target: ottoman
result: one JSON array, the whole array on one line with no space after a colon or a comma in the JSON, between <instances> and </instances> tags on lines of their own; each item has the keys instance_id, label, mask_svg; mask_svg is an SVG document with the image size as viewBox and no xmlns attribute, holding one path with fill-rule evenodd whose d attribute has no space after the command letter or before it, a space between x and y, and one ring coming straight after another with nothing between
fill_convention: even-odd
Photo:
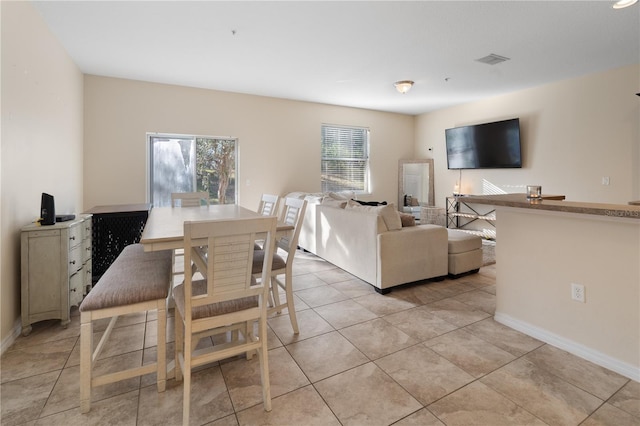
<instances>
[{"instance_id":1,"label":"ottoman","mask_svg":"<svg viewBox=\"0 0 640 426\"><path fill-rule=\"evenodd\" d=\"M448 233L448 271L449 275L457 276L469 272L473 273L478 272L483 263L482 241L481 237L463 231L452 229L447 229Z\"/></svg>"}]
</instances>

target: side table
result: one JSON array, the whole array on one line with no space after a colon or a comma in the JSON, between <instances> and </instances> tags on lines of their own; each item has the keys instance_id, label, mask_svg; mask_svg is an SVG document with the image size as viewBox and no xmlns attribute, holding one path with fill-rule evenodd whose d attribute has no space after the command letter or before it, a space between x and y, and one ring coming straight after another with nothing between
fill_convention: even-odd
<instances>
[{"instance_id":1,"label":"side table","mask_svg":"<svg viewBox=\"0 0 640 426\"><path fill-rule=\"evenodd\" d=\"M95 284L126 246L139 242L151 208L152 204L125 204L121 205L114 205L96 206L86 212L92 214L92 231L93 243L92 248L93 256L93 267L92 280Z\"/></svg>"}]
</instances>

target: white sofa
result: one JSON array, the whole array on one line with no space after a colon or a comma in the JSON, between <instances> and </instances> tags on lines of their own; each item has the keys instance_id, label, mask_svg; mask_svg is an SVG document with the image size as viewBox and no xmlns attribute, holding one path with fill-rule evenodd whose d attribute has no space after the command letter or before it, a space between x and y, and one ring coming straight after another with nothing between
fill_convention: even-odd
<instances>
[{"instance_id":1,"label":"white sofa","mask_svg":"<svg viewBox=\"0 0 640 426\"><path fill-rule=\"evenodd\" d=\"M308 203L298 243L300 247L326 260L374 286L379 293L387 293L394 286L427 279L445 277L448 272L448 234L445 228L434 225L425 225L401 227L399 214L393 204L379 207L356 206L353 201L343 209L337 204L346 204L348 200L337 200L327 196L310 196L300 193L287 195L307 199Z\"/></svg>"}]
</instances>

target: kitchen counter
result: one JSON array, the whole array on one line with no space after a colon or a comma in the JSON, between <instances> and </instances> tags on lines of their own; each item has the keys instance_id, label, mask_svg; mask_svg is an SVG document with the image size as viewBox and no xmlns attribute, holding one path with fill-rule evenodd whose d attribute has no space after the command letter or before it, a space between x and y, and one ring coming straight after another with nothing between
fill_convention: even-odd
<instances>
[{"instance_id":1,"label":"kitchen counter","mask_svg":"<svg viewBox=\"0 0 640 426\"><path fill-rule=\"evenodd\" d=\"M461 195L456 197L467 203L484 204L497 206L523 208L541 210L604 216L633 219L640 220L640 206L636 205L616 204L563 201L564 196L558 195L543 195L541 199L528 199L524 193L515 193L511 194L489 195Z\"/></svg>"}]
</instances>

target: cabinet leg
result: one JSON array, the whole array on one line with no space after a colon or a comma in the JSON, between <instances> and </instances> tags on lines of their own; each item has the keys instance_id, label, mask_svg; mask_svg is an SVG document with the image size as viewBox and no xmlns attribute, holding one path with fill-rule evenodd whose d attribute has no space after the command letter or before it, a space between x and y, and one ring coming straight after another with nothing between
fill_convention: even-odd
<instances>
[{"instance_id":1,"label":"cabinet leg","mask_svg":"<svg viewBox=\"0 0 640 426\"><path fill-rule=\"evenodd\" d=\"M27 336L31 333L32 329L31 325L27 325L29 326L23 326L22 329L22 336L26 337Z\"/></svg>"},{"instance_id":2,"label":"cabinet leg","mask_svg":"<svg viewBox=\"0 0 640 426\"><path fill-rule=\"evenodd\" d=\"M61 320L61 327L65 329L67 329L70 322L70 320Z\"/></svg>"}]
</instances>

